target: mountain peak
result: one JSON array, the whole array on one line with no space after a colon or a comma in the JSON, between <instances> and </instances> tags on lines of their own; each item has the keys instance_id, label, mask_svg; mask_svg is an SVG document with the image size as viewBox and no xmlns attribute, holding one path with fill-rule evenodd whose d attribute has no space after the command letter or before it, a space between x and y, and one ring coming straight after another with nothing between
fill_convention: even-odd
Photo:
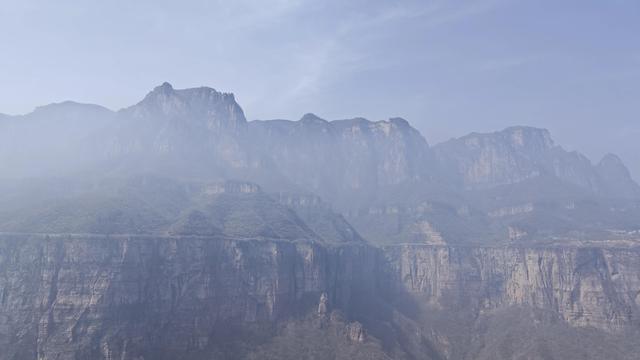
<instances>
[{"instance_id":1,"label":"mountain peak","mask_svg":"<svg viewBox=\"0 0 640 360\"><path fill-rule=\"evenodd\" d=\"M306 113L300 120L300 122L307 123L328 123L328 121L323 119L316 115L312 113Z\"/></svg>"},{"instance_id":2,"label":"mountain peak","mask_svg":"<svg viewBox=\"0 0 640 360\"><path fill-rule=\"evenodd\" d=\"M616 155L611 153L606 153L600 161L598 165L601 166L624 166L624 164L622 160Z\"/></svg>"},{"instance_id":3,"label":"mountain peak","mask_svg":"<svg viewBox=\"0 0 640 360\"><path fill-rule=\"evenodd\" d=\"M545 149L549 149L555 146L554 142L548 129L526 126L511 126L499 131L488 133L480 133L474 132L457 139L450 140L454 142L461 140L469 146L483 146L489 143L501 143L516 148L528 148L541 150Z\"/></svg>"},{"instance_id":4,"label":"mountain peak","mask_svg":"<svg viewBox=\"0 0 640 360\"><path fill-rule=\"evenodd\" d=\"M628 169L624 163L616 154L609 153L604 156L596 166L599 171L604 175L609 176L615 176L620 178L631 179L631 175Z\"/></svg>"},{"instance_id":5,"label":"mountain peak","mask_svg":"<svg viewBox=\"0 0 640 360\"><path fill-rule=\"evenodd\" d=\"M244 127L246 120L243 111L236 102L233 94L220 92L210 87L202 87L182 89L174 89L170 83L165 82L147 94L143 100L133 106L122 111L135 117L142 117L160 119L179 119L195 123L205 124L209 129L216 128L235 128Z\"/></svg>"},{"instance_id":6,"label":"mountain peak","mask_svg":"<svg viewBox=\"0 0 640 360\"><path fill-rule=\"evenodd\" d=\"M165 101L169 98L175 95L175 90L171 84L167 82L165 82L160 85L153 88L145 97L140 103L147 103L155 101Z\"/></svg>"},{"instance_id":7,"label":"mountain peak","mask_svg":"<svg viewBox=\"0 0 640 360\"><path fill-rule=\"evenodd\" d=\"M605 190L611 196L623 198L632 198L637 199L640 195L640 187L633 179L628 169L623 162L617 155L609 153L604 156L601 161L597 164L596 169L604 183Z\"/></svg>"},{"instance_id":8,"label":"mountain peak","mask_svg":"<svg viewBox=\"0 0 640 360\"><path fill-rule=\"evenodd\" d=\"M389 119L389 123L394 124L395 124L398 126L407 127L411 127L411 126L408 121L403 118L399 117L394 117Z\"/></svg>"},{"instance_id":9,"label":"mountain peak","mask_svg":"<svg viewBox=\"0 0 640 360\"><path fill-rule=\"evenodd\" d=\"M160 85L153 88L139 104L145 103L164 102L176 100L184 102L187 102L195 98L199 98L205 100L213 98L220 99L227 101L235 101L235 96L231 93L223 93L218 91L213 88L204 86L184 89L175 89L169 82L165 82Z\"/></svg>"},{"instance_id":10,"label":"mountain peak","mask_svg":"<svg viewBox=\"0 0 640 360\"><path fill-rule=\"evenodd\" d=\"M538 128L526 126L516 126L507 128L502 132L508 134L512 144L519 147L538 146L545 148L550 148L554 146L554 143L548 130L543 128Z\"/></svg>"},{"instance_id":11,"label":"mountain peak","mask_svg":"<svg viewBox=\"0 0 640 360\"><path fill-rule=\"evenodd\" d=\"M167 82L163 82L162 84L154 88L152 92L156 92L167 93L173 92L174 90L173 86L169 83Z\"/></svg>"}]
</instances>

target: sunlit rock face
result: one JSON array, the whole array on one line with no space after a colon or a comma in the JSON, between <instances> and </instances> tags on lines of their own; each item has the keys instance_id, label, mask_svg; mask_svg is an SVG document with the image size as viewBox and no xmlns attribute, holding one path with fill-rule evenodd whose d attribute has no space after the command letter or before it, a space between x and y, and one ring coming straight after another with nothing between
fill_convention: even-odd
<instances>
[{"instance_id":1,"label":"sunlit rock face","mask_svg":"<svg viewBox=\"0 0 640 360\"><path fill-rule=\"evenodd\" d=\"M638 198L638 186L632 181L627 169L615 155L606 156L596 167L581 153L567 151L554 143L549 132L545 129L526 127L512 127L498 132L482 134L475 133L439 144L434 149L443 168L447 169L450 175L468 189L485 189L505 185L514 184L537 178L556 178L568 184L575 185L584 190L602 196L625 196Z\"/></svg>"},{"instance_id":2,"label":"sunlit rock face","mask_svg":"<svg viewBox=\"0 0 640 360\"><path fill-rule=\"evenodd\" d=\"M464 186L468 188L488 188L500 185L517 183L529 179L544 176L555 176L569 183L575 184L589 190L599 191L596 171L588 159L576 152L567 152L555 144L547 130L528 127L511 127L499 132L484 134L475 133L440 144L436 148L440 161L454 173L459 175Z\"/></svg>"},{"instance_id":3,"label":"sunlit rock face","mask_svg":"<svg viewBox=\"0 0 640 360\"><path fill-rule=\"evenodd\" d=\"M614 332L623 328L640 325L640 280L636 272L640 265L640 253L639 249L567 248L490 248L464 248L412 245L387 248L387 254L395 271L396 280L403 288L439 310L473 309L477 314L511 306L528 306L556 313L570 324L581 327L592 327Z\"/></svg>"}]
</instances>

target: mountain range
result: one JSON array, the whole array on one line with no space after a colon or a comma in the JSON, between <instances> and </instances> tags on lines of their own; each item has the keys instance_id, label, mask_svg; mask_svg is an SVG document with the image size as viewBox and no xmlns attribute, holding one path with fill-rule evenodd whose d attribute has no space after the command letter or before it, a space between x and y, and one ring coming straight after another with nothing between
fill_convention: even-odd
<instances>
[{"instance_id":1,"label":"mountain range","mask_svg":"<svg viewBox=\"0 0 640 360\"><path fill-rule=\"evenodd\" d=\"M134 105L115 112L100 106L67 102L43 106L24 116L0 116L0 343L0 359L209 359L213 358L332 359L632 359L638 348L640 301L640 188L620 159L611 153L594 164L581 153L564 150L546 130L519 125L492 133L472 133L433 146L403 118L375 121L359 118L328 121L310 113L297 120L248 120L233 95L205 87L179 90L164 82Z\"/></svg>"}]
</instances>

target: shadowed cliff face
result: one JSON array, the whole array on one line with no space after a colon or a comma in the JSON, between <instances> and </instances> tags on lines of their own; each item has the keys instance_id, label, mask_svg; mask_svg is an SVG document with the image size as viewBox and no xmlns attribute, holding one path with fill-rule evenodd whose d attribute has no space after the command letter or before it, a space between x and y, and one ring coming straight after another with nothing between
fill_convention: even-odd
<instances>
[{"instance_id":1,"label":"shadowed cliff face","mask_svg":"<svg viewBox=\"0 0 640 360\"><path fill-rule=\"evenodd\" d=\"M221 351L225 344L240 341L243 332L257 331L256 339L247 339L247 345L258 343L278 322L316 312L320 298L324 297L329 311L336 309L347 313L361 298L373 294L376 250L365 246L353 246L331 249L312 244L257 240L234 241L221 238L94 236L3 236L0 242L0 342L2 359L77 359L199 358Z\"/></svg>"}]
</instances>

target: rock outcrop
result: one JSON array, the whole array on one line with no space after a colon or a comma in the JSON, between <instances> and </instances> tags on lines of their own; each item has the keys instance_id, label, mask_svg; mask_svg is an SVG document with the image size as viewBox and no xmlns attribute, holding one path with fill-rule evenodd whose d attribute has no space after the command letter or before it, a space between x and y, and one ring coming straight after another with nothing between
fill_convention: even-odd
<instances>
[{"instance_id":1,"label":"rock outcrop","mask_svg":"<svg viewBox=\"0 0 640 360\"><path fill-rule=\"evenodd\" d=\"M165 82L146 95L144 99L135 105L120 111L122 115L141 121L146 118L161 123L165 126L190 127L192 131L205 131L211 134L230 133L241 133L246 131L247 122L242 109L237 103L233 94L229 93L222 93L208 87L204 87L176 90L169 83ZM163 135L172 135L167 132L163 132ZM196 135L192 133L188 135Z\"/></svg>"}]
</instances>

